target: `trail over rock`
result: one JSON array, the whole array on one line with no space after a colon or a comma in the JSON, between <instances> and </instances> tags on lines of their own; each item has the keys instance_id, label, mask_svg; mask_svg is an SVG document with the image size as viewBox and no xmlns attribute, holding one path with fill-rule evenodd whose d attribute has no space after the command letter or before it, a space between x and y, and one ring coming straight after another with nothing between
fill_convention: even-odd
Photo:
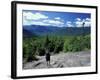
<instances>
[{"instance_id":1,"label":"trail over rock","mask_svg":"<svg viewBox=\"0 0 100 80\"><path fill-rule=\"evenodd\" d=\"M51 55L51 59L50 64L51 65L47 66L45 58L45 56L38 56L39 60L37 61L28 62L23 64L23 69L35 69L50 68L57 68L72 67L79 67L90 66L91 64L91 60L90 62L91 58L91 52L89 51L83 51L79 52L70 52L66 53L60 52L59 54Z\"/></svg>"}]
</instances>

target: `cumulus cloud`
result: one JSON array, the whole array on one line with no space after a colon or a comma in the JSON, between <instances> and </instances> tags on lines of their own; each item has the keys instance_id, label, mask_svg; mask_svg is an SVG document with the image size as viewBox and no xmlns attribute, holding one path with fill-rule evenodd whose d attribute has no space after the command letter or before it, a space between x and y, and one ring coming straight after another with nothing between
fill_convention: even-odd
<instances>
[{"instance_id":1,"label":"cumulus cloud","mask_svg":"<svg viewBox=\"0 0 100 80\"><path fill-rule=\"evenodd\" d=\"M49 19L47 20L43 20L43 22L50 24L53 26L57 26L60 27L64 26L64 22L63 22L59 20Z\"/></svg>"},{"instance_id":2,"label":"cumulus cloud","mask_svg":"<svg viewBox=\"0 0 100 80\"><path fill-rule=\"evenodd\" d=\"M81 21L81 19L80 18L76 18L76 21Z\"/></svg>"},{"instance_id":3,"label":"cumulus cloud","mask_svg":"<svg viewBox=\"0 0 100 80\"><path fill-rule=\"evenodd\" d=\"M75 22L74 22L76 27L83 27L83 23L84 25L84 27L90 27L91 25L91 19L89 18L82 19L78 18L77 17Z\"/></svg>"},{"instance_id":4,"label":"cumulus cloud","mask_svg":"<svg viewBox=\"0 0 100 80\"><path fill-rule=\"evenodd\" d=\"M82 27L83 22L81 21L76 21L75 23L76 27Z\"/></svg>"},{"instance_id":5,"label":"cumulus cloud","mask_svg":"<svg viewBox=\"0 0 100 80\"><path fill-rule=\"evenodd\" d=\"M27 21L24 17L23 20L23 25L29 25L33 22L30 21Z\"/></svg>"},{"instance_id":6,"label":"cumulus cloud","mask_svg":"<svg viewBox=\"0 0 100 80\"><path fill-rule=\"evenodd\" d=\"M60 27L64 26L64 24L63 20L59 17L54 17L53 19L49 19L49 17L43 14L39 13L25 12L23 12L23 25L37 25L50 26L48 25L52 26L56 26Z\"/></svg>"},{"instance_id":7,"label":"cumulus cloud","mask_svg":"<svg viewBox=\"0 0 100 80\"><path fill-rule=\"evenodd\" d=\"M54 19L58 20L62 19L60 17L55 17Z\"/></svg>"},{"instance_id":8,"label":"cumulus cloud","mask_svg":"<svg viewBox=\"0 0 100 80\"><path fill-rule=\"evenodd\" d=\"M49 20L48 22L52 24L64 24L60 21L54 20Z\"/></svg>"},{"instance_id":9,"label":"cumulus cloud","mask_svg":"<svg viewBox=\"0 0 100 80\"><path fill-rule=\"evenodd\" d=\"M86 18L85 21L85 25L83 26L89 27L87 26L91 26L91 19L90 18Z\"/></svg>"},{"instance_id":10,"label":"cumulus cloud","mask_svg":"<svg viewBox=\"0 0 100 80\"><path fill-rule=\"evenodd\" d=\"M23 17L25 17L25 19L30 20L36 20L43 19L47 19L49 17L47 16L42 14L37 12L38 13L27 12L23 12Z\"/></svg>"},{"instance_id":11,"label":"cumulus cloud","mask_svg":"<svg viewBox=\"0 0 100 80\"><path fill-rule=\"evenodd\" d=\"M90 18L86 18L86 21L91 21L91 19Z\"/></svg>"},{"instance_id":12,"label":"cumulus cloud","mask_svg":"<svg viewBox=\"0 0 100 80\"><path fill-rule=\"evenodd\" d=\"M51 24L47 23L46 23L38 21L33 21L32 24L37 25L37 24L40 25L45 26L49 26Z\"/></svg>"},{"instance_id":13,"label":"cumulus cloud","mask_svg":"<svg viewBox=\"0 0 100 80\"><path fill-rule=\"evenodd\" d=\"M63 20L60 16L56 16L52 18L48 15L48 16L40 12L34 12L34 13L30 11L26 12L25 10L23 13L23 25L37 25L50 26L65 27L63 26L70 27L83 27L83 23L84 23L84 27L88 27L91 26L91 19L89 18L85 18L83 19L79 18L79 17L71 21L67 21L65 24L64 18Z\"/></svg>"},{"instance_id":14,"label":"cumulus cloud","mask_svg":"<svg viewBox=\"0 0 100 80\"><path fill-rule=\"evenodd\" d=\"M83 23L81 19L82 18L76 18L74 24L75 22L75 26L78 27L82 27L82 23Z\"/></svg>"},{"instance_id":15,"label":"cumulus cloud","mask_svg":"<svg viewBox=\"0 0 100 80\"><path fill-rule=\"evenodd\" d=\"M67 21L66 23L67 27L74 27L74 26L71 21Z\"/></svg>"},{"instance_id":16,"label":"cumulus cloud","mask_svg":"<svg viewBox=\"0 0 100 80\"><path fill-rule=\"evenodd\" d=\"M69 27L83 27L83 23L84 25L84 27L90 27L91 25L91 19L89 18L80 19L82 18L77 18L76 17L75 22L69 21L66 22L66 26Z\"/></svg>"}]
</instances>

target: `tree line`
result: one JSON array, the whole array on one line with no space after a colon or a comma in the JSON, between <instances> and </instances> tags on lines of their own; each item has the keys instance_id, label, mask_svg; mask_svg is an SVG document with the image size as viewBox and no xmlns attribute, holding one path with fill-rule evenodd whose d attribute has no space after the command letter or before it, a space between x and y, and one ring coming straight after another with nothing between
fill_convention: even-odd
<instances>
[{"instance_id":1,"label":"tree line","mask_svg":"<svg viewBox=\"0 0 100 80\"><path fill-rule=\"evenodd\" d=\"M46 35L48 36L37 37L35 36L34 38L34 36L31 38L23 38L23 59L25 59L27 61L37 60L36 55L42 56L45 55L45 50L48 49L50 53L51 52L55 54L59 54L60 51L61 53L61 51L66 53L67 52L74 52L79 51L88 50L92 47L90 46L91 44L90 39L90 35L86 35L82 36L83 35L79 36L50 36Z\"/></svg>"}]
</instances>

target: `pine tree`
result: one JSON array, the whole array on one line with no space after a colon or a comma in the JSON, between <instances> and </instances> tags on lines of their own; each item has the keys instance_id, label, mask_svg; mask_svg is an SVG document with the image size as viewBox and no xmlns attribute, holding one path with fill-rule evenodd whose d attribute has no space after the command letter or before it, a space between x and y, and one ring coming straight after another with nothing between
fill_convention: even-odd
<instances>
[{"instance_id":1,"label":"pine tree","mask_svg":"<svg viewBox=\"0 0 100 80\"><path fill-rule=\"evenodd\" d=\"M48 34L45 39L44 45L45 49L48 49L49 47L49 41Z\"/></svg>"}]
</instances>

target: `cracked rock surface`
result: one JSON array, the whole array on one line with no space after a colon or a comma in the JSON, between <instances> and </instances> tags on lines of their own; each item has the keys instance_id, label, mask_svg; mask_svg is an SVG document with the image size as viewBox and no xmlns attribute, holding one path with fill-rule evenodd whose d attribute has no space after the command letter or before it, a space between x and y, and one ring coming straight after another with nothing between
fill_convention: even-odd
<instances>
[{"instance_id":1,"label":"cracked rock surface","mask_svg":"<svg viewBox=\"0 0 100 80\"><path fill-rule=\"evenodd\" d=\"M83 51L79 52L67 52L69 53L60 52L59 54L51 55L51 59L50 64L48 67L45 59L45 56L36 56L38 57L38 61L34 61L25 63L23 65L23 69L35 69L50 68L57 68L72 67L81 67L90 66L91 64L91 52L89 51Z\"/></svg>"}]
</instances>

